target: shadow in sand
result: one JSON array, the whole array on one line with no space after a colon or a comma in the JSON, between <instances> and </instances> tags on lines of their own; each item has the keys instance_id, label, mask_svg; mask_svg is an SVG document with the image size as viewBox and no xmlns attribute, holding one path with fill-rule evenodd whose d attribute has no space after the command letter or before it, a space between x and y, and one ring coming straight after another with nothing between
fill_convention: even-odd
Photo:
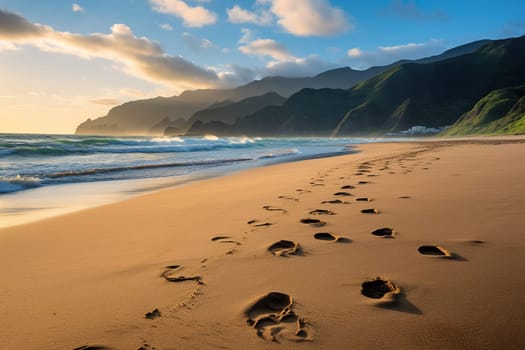
<instances>
[{"instance_id":1,"label":"shadow in sand","mask_svg":"<svg viewBox=\"0 0 525 350\"><path fill-rule=\"evenodd\" d=\"M402 312L418 315L422 315L423 314L422 310L415 305L407 299L405 294L402 290L396 297L396 302L392 304L378 304L375 306L379 308Z\"/></svg>"},{"instance_id":2,"label":"shadow in sand","mask_svg":"<svg viewBox=\"0 0 525 350\"><path fill-rule=\"evenodd\" d=\"M452 252L451 251L451 256L446 258L446 259L458 261L469 261L468 259L456 253Z\"/></svg>"}]
</instances>

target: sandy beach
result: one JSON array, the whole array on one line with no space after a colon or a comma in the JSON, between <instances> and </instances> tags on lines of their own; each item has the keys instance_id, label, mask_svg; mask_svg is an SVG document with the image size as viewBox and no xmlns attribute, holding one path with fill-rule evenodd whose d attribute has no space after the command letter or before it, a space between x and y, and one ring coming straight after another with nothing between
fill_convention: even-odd
<instances>
[{"instance_id":1,"label":"sandy beach","mask_svg":"<svg viewBox=\"0 0 525 350\"><path fill-rule=\"evenodd\" d=\"M360 146L361 153L263 167L137 197L122 202L0 230L0 264L3 278L0 287L0 337L3 349L433 349L523 349L525 329L525 247L523 221L525 210L525 137L492 139L371 144Z\"/></svg>"}]
</instances>

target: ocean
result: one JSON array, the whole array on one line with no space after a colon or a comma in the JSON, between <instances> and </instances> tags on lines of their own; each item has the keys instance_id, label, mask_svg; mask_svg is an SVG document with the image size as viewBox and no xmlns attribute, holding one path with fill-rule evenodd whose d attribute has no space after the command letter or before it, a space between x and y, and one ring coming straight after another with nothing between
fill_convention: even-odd
<instances>
[{"instance_id":1,"label":"ocean","mask_svg":"<svg viewBox=\"0 0 525 350\"><path fill-rule=\"evenodd\" d=\"M66 135L0 134L0 227L25 222L33 218L40 218L114 201L135 194L255 167L304 159L337 155L354 152L351 145L381 141L380 139L330 138L272 138L218 137L214 136L158 138L154 137L98 137Z\"/></svg>"}]
</instances>

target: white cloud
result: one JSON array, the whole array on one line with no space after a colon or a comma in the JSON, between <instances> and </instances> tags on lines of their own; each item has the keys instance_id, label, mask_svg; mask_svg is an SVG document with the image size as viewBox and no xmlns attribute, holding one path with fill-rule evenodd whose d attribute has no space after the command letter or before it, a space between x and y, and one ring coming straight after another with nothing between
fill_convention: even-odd
<instances>
[{"instance_id":1,"label":"white cloud","mask_svg":"<svg viewBox=\"0 0 525 350\"><path fill-rule=\"evenodd\" d=\"M149 0L155 11L162 13L172 14L183 19L183 24L188 27L200 27L213 24L218 20L216 14L201 6L190 6L185 1L179 0Z\"/></svg>"},{"instance_id":2,"label":"white cloud","mask_svg":"<svg viewBox=\"0 0 525 350\"><path fill-rule=\"evenodd\" d=\"M239 49L242 53L249 55L264 56L268 56L276 60L281 61L286 61L295 59L295 57L289 53L287 49L281 44L271 39L257 39L243 46L240 46Z\"/></svg>"},{"instance_id":3,"label":"white cloud","mask_svg":"<svg viewBox=\"0 0 525 350\"><path fill-rule=\"evenodd\" d=\"M85 12L85 9L79 5L75 3L73 3L72 7L72 11L75 12Z\"/></svg>"},{"instance_id":4,"label":"white cloud","mask_svg":"<svg viewBox=\"0 0 525 350\"><path fill-rule=\"evenodd\" d=\"M313 76L328 70L340 67L340 65L324 61L318 55L311 55L304 58L294 58L293 60L283 61L275 61L269 62L261 73L262 76L277 76L298 77Z\"/></svg>"},{"instance_id":5,"label":"white cloud","mask_svg":"<svg viewBox=\"0 0 525 350\"><path fill-rule=\"evenodd\" d=\"M383 52L393 53L400 52L416 52L423 48L427 47L429 43L409 43L407 44L391 46L379 46L378 49Z\"/></svg>"},{"instance_id":6,"label":"white cloud","mask_svg":"<svg viewBox=\"0 0 525 350\"><path fill-rule=\"evenodd\" d=\"M238 42L241 43L248 43L253 40L254 40L254 35L253 31L247 28L241 28L242 36L239 40Z\"/></svg>"},{"instance_id":7,"label":"white cloud","mask_svg":"<svg viewBox=\"0 0 525 350\"><path fill-rule=\"evenodd\" d=\"M164 30L168 31L172 31L173 29L173 27L169 24L165 23L167 24L161 24L160 27L161 28Z\"/></svg>"},{"instance_id":8,"label":"white cloud","mask_svg":"<svg viewBox=\"0 0 525 350\"><path fill-rule=\"evenodd\" d=\"M7 41L0 40L0 52L5 51L15 51L19 49L16 45L11 42Z\"/></svg>"},{"instance_id":9,"label":"white cloud","mask_svg":"<svg viewBox=\"0 0 525 350\"><path fill-rule=\"evenodd\" d=\"M243 70L239 67L236 67L235 74L241 76L252 76L254 78L259 78L267 76L286 76L290 77L311 76L336 67L336 65L325 61L316 55L312 55L305 57L297 57L291 54L285 46L271 39L256 39L238 48L243 54L269 58L266 63L265 67L259 69Z\"/></svg>"},{"instance_id":10,"label":"white cloud","mask_svg":"<svg viewBox=\"0 0 525 350\"><path fill-rule=\"evenodd\" d=\"M299 36L332 36L343 32L351 27L345 16L344 12L339 8L332 6L328 0L302 0L299 6L297 0L271 0L271 12L278 17L278 23L289 33Z\"/></svg>"},{"instance_id":11,"label":"white cloud","mask_svg":"<svg viewBox=\"0 0 525 350\"><path fill-rule=\"evenodd\" d=\"M112 61L117 68L129 74L145 80L179 89L213 87L222 83L215 72L198 66L180 57L166 54L158 44L144 37L136 37L130 28L123 24L116 24L111 27L111 33L107 34L97 33L86 35L57 31L50 27L29 22L19 15L0 9L0 41L6 41L14 45L30 45L46 51L73 55L87 59L100 58Z\"/></svg>"},{"instance_id":12,"label":"white cloud","mask_svg":"<svg viewBox=\"0 0 525 350\"><path fill-rule=\"evenodd\" d=\"M331 36L339 34L351 28L351 25L347 19L343 10L337 7L331 5L329 0L284 0L256 0L254 11L241 8L239 5L235 5L231 8L227 9L228 19L231 23L250 23L258 25L270 25L276 18L279 25L288 33L298 36Z\"/></svg>"},{"instance_id":13,"label":"white cloud","mask_svg":"<svg viewBox=\"0 0 525 350\"><path fill-rule=\"evenodd\" d=\"M234 23L251 23L259 25L268 25L272 23L273 17L268 11L262 10L255 12L243 9L239 5L235 5L231 8L226 10L227 12L229 22Z\"/></svg>"},{"instance_id":14,"label":"white cloud","mask_svg":"<svg viewBox=\"0 0 525 350\"><path fill-rule=\"evenodd\" d=\"M411 43L389 46L378 46L376 49L367 51L356 48L352 48L347 51L348 63L355 68L364 69L373 66L390 64L403 59L417 59L441 53L445 48L441 40L433 39L423 43Z\"/></svg>"},{"instance_id":15,"label":"white cloud","mask_svg":"<svg viewBox=\"0 0 525 350\"><path fill-rule=\"evenodd\" d=\"M362 56L363 52L358 48L350 48L347 53L349 57L358 57Z\"/></svg>"},{"instance_id":16,"label":"white cloud","mask_svg":"<svg viewBox=\"0 0 525 350\"><path fill-rule=\"evenodd\" d=\"M213 42L208 39L202 38L197 37L189 33L185 32L184 32L182 36L184 42L188 47L194 51L206 51L219 49L219 47L213 43Z\"/></svg>"}]
</instances>

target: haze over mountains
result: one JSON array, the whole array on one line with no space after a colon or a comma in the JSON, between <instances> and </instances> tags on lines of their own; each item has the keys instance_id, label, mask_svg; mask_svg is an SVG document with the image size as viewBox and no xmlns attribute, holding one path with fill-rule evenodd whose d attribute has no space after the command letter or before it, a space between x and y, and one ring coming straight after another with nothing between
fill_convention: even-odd
<instances>
[{"instance_id":1,"label":"haze over mountains","mask_svg":"<svg viewBox=\"0 0 525 350\"><path fill-rule=\"evenodd\" d=\"M313 77L301 78L269 77L232 89L186 91L178 96L156 98L129 102L111 109L107 116L85 122L78 126L76 134L119 135L201 135L205 134L263 136L321 136L378 135L398 132L417 126L439 128L453 126L445 132L451 135L478 133L512 133L525 132L523 89L525 82L525 35L518 38L476 41L447 51L442 54L414 61L399 61L387 66L373 67L361 72L347 67L328 71Z\"/></svg>"}]
</instances>

